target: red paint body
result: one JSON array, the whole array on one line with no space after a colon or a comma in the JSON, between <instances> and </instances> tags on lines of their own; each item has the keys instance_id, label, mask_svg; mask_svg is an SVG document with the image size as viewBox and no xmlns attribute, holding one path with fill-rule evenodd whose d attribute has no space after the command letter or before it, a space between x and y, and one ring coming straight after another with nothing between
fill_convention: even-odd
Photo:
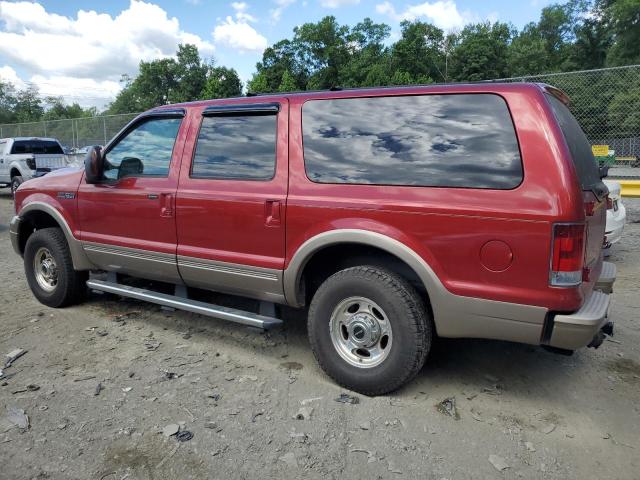
<instances>
[{"instance_id":1,"label":"red paint body","mask_svg":"<svg viewBox=\"0 0 640 480\"><path fill-rule=\"evenodd\" d=\"M582 192L564 139L540 86L522 84L475 84L307 93L279 96L239 98L183 104L187 112L177 136L169 178L128 178L114 185L87 185L78 173L53 176L28 182L18 191L17 206L36 199L50 203L62 212L78 239L274 269L285 269L300 245L315 235L333 229L364 229L390 236L416 251L429 265L450 292L464 296L541 306L557 311L576 311L594 285L588 281L576 288L556 288L549 286L549 266L552 223L557 222L588 222L586 265L591 271L591 280L599 276L606 207L591 194ZM303 158L301 106L309 99L478 92L499 94L506 100L513 119L521 151L525 179L513 190L330 184L313 183L306 177ZM268 182L190 179L189 174L203 108L212 105L265 102L279 102L276 175ZM481 260L482 247L495 239L509 246L508 250L494 243L483 254L489 263L502 268L487 268ZM77 202L56 199L56 191L77 191ZM585 201L596 201L594 215L585 216ZM167 207L167 197L174 216L161 216L162 209ZM148 192L161 194L159 199L147 199ZM510 248L512 258L507 262L499 255L507 255Z\"/></svg>"}]
</instances>

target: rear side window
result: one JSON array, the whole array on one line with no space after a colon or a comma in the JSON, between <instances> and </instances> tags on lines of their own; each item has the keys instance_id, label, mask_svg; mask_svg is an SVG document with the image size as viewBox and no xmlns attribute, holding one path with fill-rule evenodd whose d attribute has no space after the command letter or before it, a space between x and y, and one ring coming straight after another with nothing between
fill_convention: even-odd
<instances>
[{"instance_id":1,"label":"rear side window","mask_svg":"<svg viewBox=\"0 0 640 480\"><path fill-rule=\"evenodd\" d=\"M17 140L13 143L10 154L64 154L64 153L61 147L57 142L48 140Z\"/></svg>"},{"instance_id":2,"label":"rear side window","mask_svg":"<svg viewBox=\"0 0 640 480\"><path fill-rule=\"evenodd\" d=\"M277 116L272 114L263 115L255 114L226 116L207 116L203 117L192 166L191 177L196 178L250 180L260 180L264 181L272 179L275 173L276 155L276 128Z\"/></svg>"},{"instance_id":3,"label":"rear side window","mask_svg":"<svg viewBox=\"0 0 640 480\"><path fill-rule=\"evenodd\" d=\"M484 188L491 189L510 189L520 185L523 176L521 158L513 124L507 105L501 97L491 94L450 94L435 95L318 100L306 102L303 107L303 135L305 166L308 177L314 182L329 183Z\"/></svg>"},{"instance_id":4,"label":"rear side window","mask_svg":"<svg viewBox=\"0 0 640 480\"><path fill-rule=\"evenodd\" d=\"M583 190L590 190L596 185L601 183L598 166L592 152L590 143L579 124L566 105L552 95L546 94L551 105L552 109L565 138L567 144Z\"/></svg>"}]
</instances>

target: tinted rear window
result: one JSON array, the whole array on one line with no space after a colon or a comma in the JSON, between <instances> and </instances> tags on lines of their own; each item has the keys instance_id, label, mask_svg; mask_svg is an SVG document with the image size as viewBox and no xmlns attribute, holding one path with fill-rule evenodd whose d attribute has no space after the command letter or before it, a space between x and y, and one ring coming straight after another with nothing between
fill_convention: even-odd
<instances>
[{"instance_id":1,"label":"tinted rear window","mask_svg":"<svg viewBox=\"0 0 640 480\"><path fill-rule=\"evenodd\" d=\"M550 104L565 138L583 190L590 190L596 185L601 183L597 162L593 156L590 143L580 126L578 122L567 107L562 102L552 95L547 94Z\"/></svg>"},{"instance_id":2,"label":"tinted rear window","mask_svg":"<svg viewBox=\"0 0 640 480\"><path fill-rule=\"evenodd\" d=\"M60 145L54 141L34 140L18 140L14 142L11 150L11 154L64 154L64 153Z\"/></svg>"},{"instance_id":3,"label":"tinted rear window","mask_svg":"<svg viewBox=\"0 0 640 480\"><path fill-rule=\"evenodd\" d=\"M512 189L521 183L523 174L519 149L512 120L505 101L499 96L491 94L452 94L446 95L358 98L308 101L303 106L303 135L305 166L308 176L312 181L322 183L336 183Z\"/></svg>"}]
</instances>

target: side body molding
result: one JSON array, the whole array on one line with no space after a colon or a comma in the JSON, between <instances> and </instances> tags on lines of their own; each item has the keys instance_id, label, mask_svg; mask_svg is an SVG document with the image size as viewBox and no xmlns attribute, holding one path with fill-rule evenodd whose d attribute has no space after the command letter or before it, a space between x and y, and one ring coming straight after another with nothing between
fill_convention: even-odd
<instances>
[{"instance_id":1,"label":"side body molding","mask_svg":"<svg viewBox=\"0 0 640 480\"><path fill-rule=\"evenodd\" d=\"M304 242L294 255L284 273L283 280L285 297L289 305L300 307L304 304L301 298L301 278L304 268L315 252L325 247L342 243L357 243L382 249L402 260L413 269L423 283L429 296L437 333L444 337L461 337L501 339L539 345L547 309L543 307L510 303L456 295L447 290L428 263L413 250L401 242L385 235L365 230L353 229L341 229L324 232Z\"/></svg>"},{"instance_id":2,"label":"side body molding","mask_svg":"<svg viewBox=\"0 0 640 480\"><path fill-rule=\"evenodd\" d=\"M97 268L88 258L81 244L80 240L76 239L63 215L56 209L52 206L43 202L34 201L29 203L22 208L19 215L23 218L30 212L39 211L45 212L55 219L60 226L66 238L71 253L74 269L79 270L87 270Z\"/></svg>"}]
</instances>

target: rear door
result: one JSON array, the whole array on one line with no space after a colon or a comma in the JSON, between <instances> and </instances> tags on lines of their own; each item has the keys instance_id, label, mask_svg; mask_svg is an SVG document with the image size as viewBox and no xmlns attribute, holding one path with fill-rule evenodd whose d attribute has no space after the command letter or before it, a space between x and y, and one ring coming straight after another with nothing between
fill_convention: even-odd
<instances>
[{"instance_id":1,"label":"rear door","mask_svg":"<svg viewBox=\"0 0 640 480\"><path fill-rule=\"evenodd\" d=\"M606 205L608 189L600 177L598 165L592 153L590 143L579 124L566 105L553 95L547 94L550 103L567 143L582 189L585 210L587 242L585 252L585 267L594 273L589 277L591 282L596 280L601 268L602 252L606 222Z\"/></svg>"},{"instance_id":2,"label":"rear door","mask_svg":"<svg viewBox=\"0 0 640 480\"><path fill-rule=\"evenodd\" d=\"M186 285L275 301L283 300L282 286L285 246L285 205L287 193L288 161L288 102L286 98L272 98L266 103L261 102L218 105L192 111L190 142L185 149L185 163L182 167L176 205L178 240L178 263L180 273Z\"/></svg>"}]
</instances>

